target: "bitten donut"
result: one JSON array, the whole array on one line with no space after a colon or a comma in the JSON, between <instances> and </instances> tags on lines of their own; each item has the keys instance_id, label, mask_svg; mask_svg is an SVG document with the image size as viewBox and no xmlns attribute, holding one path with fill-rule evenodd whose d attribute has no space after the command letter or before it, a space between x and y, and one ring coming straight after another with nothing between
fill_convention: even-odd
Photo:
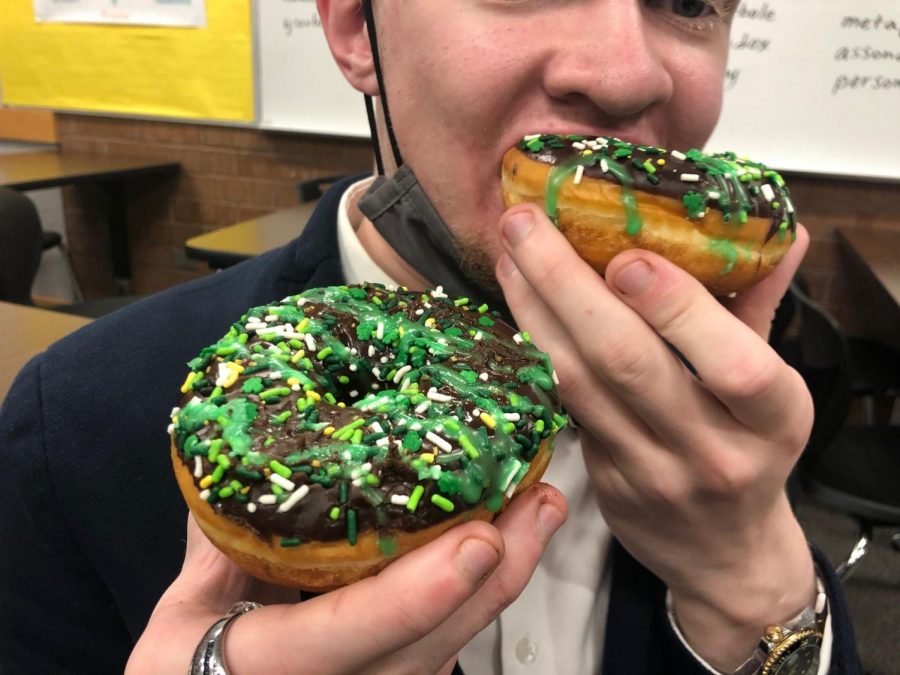
<instances>
[{"instance_id":1,"label":"bitten donut","mask_svg":"<svg viewBox=\"0 0 900 675\"><path fill-rule=\"evenodd\" d=\"M281 585L315 591L328 591L375 573L393 559L425 543L456 524L473 519L491 520L513 495L539 479L548 464L556 431L568 421L561 409L550 359L531 344L527 333L517 333L485 305L476 306L466 298L450 298L439 289L423 293L368 285L319 288L247 312L219 342L207 347L189 365L181 408L173 410L170 430L172 459L179 486L196 520L212 542L250 574Z\"/></svg>"},{"instance_id":2,"label":"bitten donut","mask_svg":"<svg viewBox=\"0 0 900 675\"><path fill-rule=\"evenodd\" d=\"M541 204L582 258L601 273L616 254L629 248L642 248L661 254L696 277L712 292L721 296L745 289L768 275L790 247L796 236L796 215L782 176L764 165L726 153L709 155L695 149L683 152L633 144L614 138L547 134L527 136L505 154L502 163L502 194L507 207L527 201Z\"/></svg>"}]
</instances>

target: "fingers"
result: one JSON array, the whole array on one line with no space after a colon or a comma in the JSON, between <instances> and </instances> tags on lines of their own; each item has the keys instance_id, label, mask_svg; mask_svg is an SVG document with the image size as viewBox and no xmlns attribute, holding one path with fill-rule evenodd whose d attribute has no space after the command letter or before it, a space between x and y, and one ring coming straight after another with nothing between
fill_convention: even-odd
<instances>
[{"instance_id":1,"label":"fingers","mask_svg":"<svg viewBox=\"0 0 900 675\"><path fill-rule=\"evenodd\" d=\"M388 655L417 641L439 626L474 594L489 573L496 568L504 554L504 542L498 530L478 520L453 528L437 539L402 557L376 576L298 605L261 608L240 619L229 634L226 657L236 673L268 672L275 654L287 664L302 664L307 672L359 672ZM341 650L310 650L308 645L333 644L337 638L341 644ZM457 645L434 670L452 657L458 649Z\"/></svg>"},{"instance_id":2,"label":"fingers","mask_svg":"<svg viewBox=\"0 0 900 675\"><path fill-rule=\"evenodd\" d=\"M422 667L412 669L418 672L436 672L479 632L496 618L504 608L519 596L530 579L550 539L567 518L567 507L563 496L553 486L538 484L512 500L508 508L493 522L505 542L506 554L499 566L474 595L439 627L391 660L398 663L415 663Z\"/></svg>"}]
</instances>

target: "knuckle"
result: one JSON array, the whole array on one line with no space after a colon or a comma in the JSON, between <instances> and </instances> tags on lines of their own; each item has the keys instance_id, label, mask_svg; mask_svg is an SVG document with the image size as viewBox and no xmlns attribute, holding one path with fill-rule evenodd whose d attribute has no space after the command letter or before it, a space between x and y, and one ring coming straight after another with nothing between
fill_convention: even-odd
<instances>
[{"instance_id":1,"label":"knuckle","mask_svg":"<svg viewBox=\"0 0 900 675\"><path fill-rule=\"evenodd\" d=\"M721 387L722 391L727 397L741 399L757 399L769 395L779 383L784 374L781 361L773 357L752 359L746 357L737 359L725 370Z\"/></svg>"},{"instance_id":2,"label":"knuckle","mask_svg":"<svg viewBox=\"0 0 900 675\"><path fill-rule=\"evenodd\" d=\"M636 347L634 343L629 341L627 337L623 337L612 340L601 346L595 345L590 356L592 362L603 364L603 369L607 377L620 386L631 389L644 382L653 371L649 350L642 350Z\"/></svg>"}]
</instances>

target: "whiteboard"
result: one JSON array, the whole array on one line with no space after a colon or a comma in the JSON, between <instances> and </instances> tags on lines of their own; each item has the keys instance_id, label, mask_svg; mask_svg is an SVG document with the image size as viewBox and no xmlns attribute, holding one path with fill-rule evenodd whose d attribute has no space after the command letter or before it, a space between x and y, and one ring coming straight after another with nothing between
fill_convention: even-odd
<instances>
[{"instance_id":1,"label":"whiteboard","mask_svg":"<svg viewBox=\"0 0 900 675\"><path fill-rule=\"evenodd\" d=\"M255 0L254 11L257 67L258 123L261 128L352 137L370 137L363 96L349 85L333 60L327 44L314 0Z\"/></svg>"},{"instance_id":2,"label":"whiteboard","mask_svg":"<svg viewBox=\"0 0 900 675\"><path fill-rule=\"evenodd\" d=\"M900 0L855 0L851 3L834 0L743 0L733 24L722 116L717 129L707 146L707 150L733 150L781 170L885 179L900 179ZM361 94L350 88L331 58L313 0L255 0L260 125L265 128L355 137L370 136Z\"/></svg>"}]
</instances>

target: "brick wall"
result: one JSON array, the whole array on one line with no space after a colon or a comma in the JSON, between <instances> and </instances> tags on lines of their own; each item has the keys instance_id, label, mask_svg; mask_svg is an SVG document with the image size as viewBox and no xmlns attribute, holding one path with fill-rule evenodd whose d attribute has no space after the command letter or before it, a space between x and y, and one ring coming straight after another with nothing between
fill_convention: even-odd
<instances>
[{"instance_id":1,"label":"brick wall","mask_svg":"<svg viewBox=\"0 0 900 675\"><path fill-rule=\"evenodd\" d=\"M313 177L345 174L372 169L372 156L368 142L259 131L254 129L58 114L60 144L64 149L175 160L183 167L177 176L142 178L130 181L126 188L135 292L148 293L209 273L205 265L184 258L183 241L193 236L297 203L296 183ZM851 333L876 333L884 327L884 315L871 286L854 269L836 241L834 229L838 225L900 229L900 188L897 184L838 179L804 175L788 175L788 179L801 220L812 233L812 246L803 268L814 298L824 303ZM75 271L88 298L111 294L112 280L104 225L96 220L103 215L102 194L88 187L66 188L66 219Z\"/></svg>"}]
</instances>

